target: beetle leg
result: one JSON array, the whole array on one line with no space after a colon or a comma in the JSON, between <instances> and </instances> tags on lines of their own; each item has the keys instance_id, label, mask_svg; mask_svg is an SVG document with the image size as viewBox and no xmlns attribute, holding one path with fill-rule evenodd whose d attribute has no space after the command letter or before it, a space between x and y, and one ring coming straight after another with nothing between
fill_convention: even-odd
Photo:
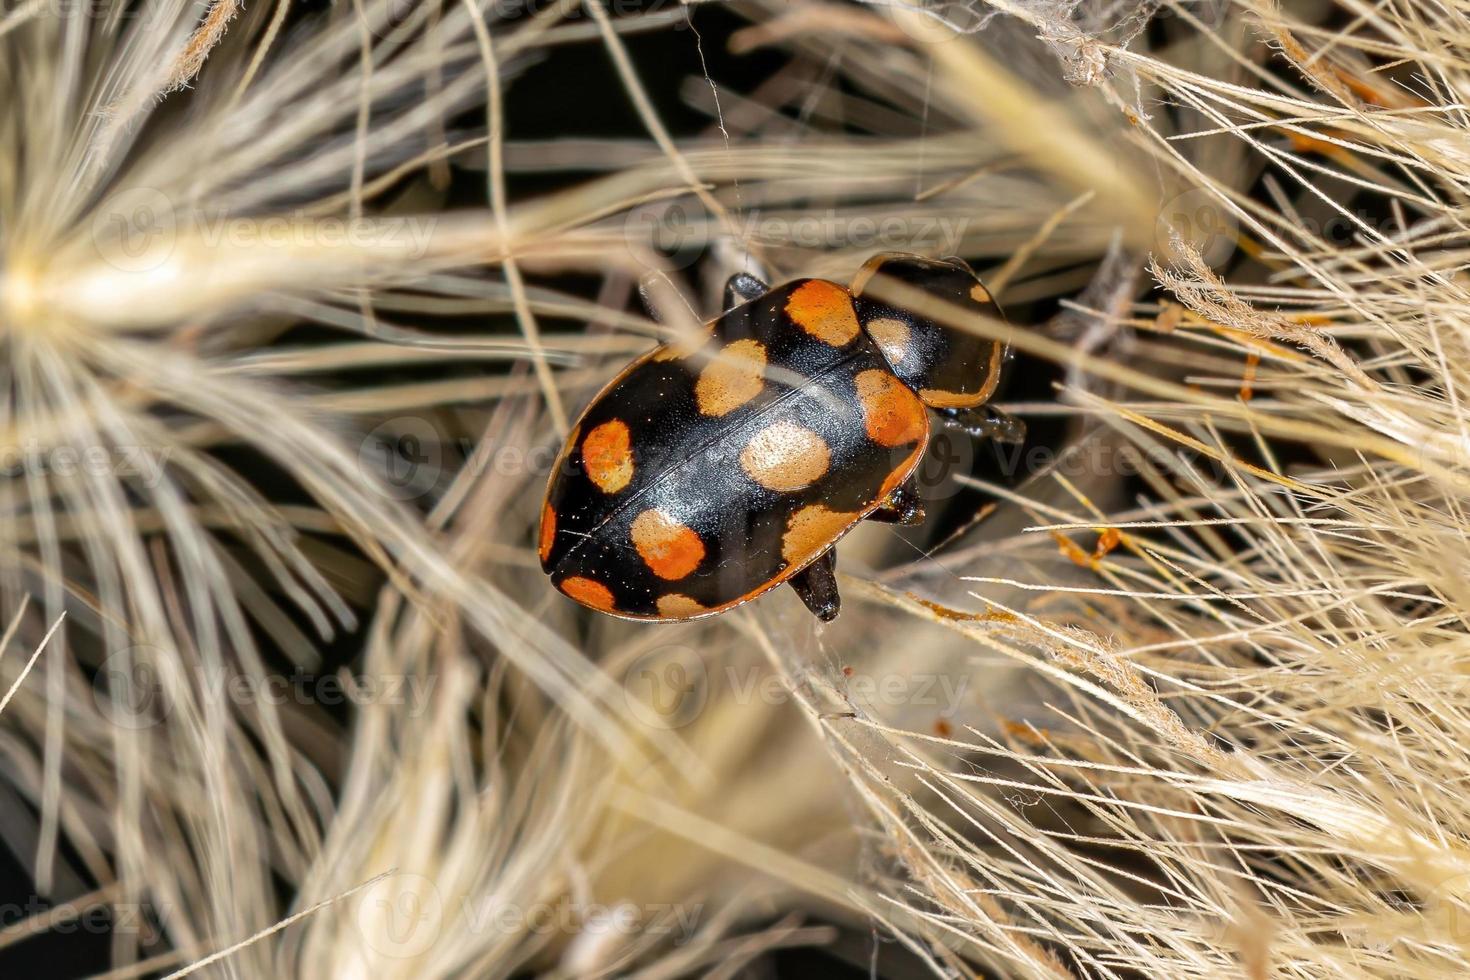
<instances>
[{"instance_id":1,"label":"beetle leg","mask_svg":"<svg viewBox=\"0 0 1470 980\"><path fill-rule=\"evenodd\" d=\"M920 525L926 518L916 476L912 474L898 486L878 508L867 515L867 519L879 522L903 525Z\"/></svg>"},{"instance_id":2,"label":"beetle leg","mask_svg":"<svg viewBox=\"0 0 1470 980\"><path fill-rule=\"evenodd\" d=\"M1024 442L1026 434L1026 425L1021 419L986 404L980 407L965 409L939 409L938 412L947 426L959 429L975 437L987 437L1001 443L1016 444Z\"/></svg>"},{"instance_id":3,"label":"beetle leg","mask_svg":"<svg viewBox=\"0 0 1470 980\"><path fill-rule=\"evenodd\" d=\"M723 307L727 311L743 303L754 300L768 292L770 287L759 279L747 273L740 272L731 276L727 281L724 288Z\"/></svg>"},{"instance_id":4,"label":"beetle leg","mask_svg":"<svg viewBox=\"0 0 1470 980\"><path fill-rule=\"evenodd\" d=\"M789 579L789 583L808 609L823 622L829 622L836 618L840 610L840 597L835 576L835 548L830 548L805 568Z\"/></svg>"}]
</instances>

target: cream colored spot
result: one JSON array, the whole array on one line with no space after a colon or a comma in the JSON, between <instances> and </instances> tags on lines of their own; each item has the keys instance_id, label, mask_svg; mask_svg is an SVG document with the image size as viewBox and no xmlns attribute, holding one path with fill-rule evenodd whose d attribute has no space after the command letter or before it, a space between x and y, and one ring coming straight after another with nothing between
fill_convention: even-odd
<instances>
[{"instance_id":1,"label":"cream colored spot","mask_svg":"<svg viewBox=\"0 0 1470 980\"><path fill-rule=\"evenodd\" d=\"M837 284L821 280L809 280L793 291L786 301L785 310L794 322L810 335L833 346L842 346L856 338L861 330L848 291Z\"/></svg>"},{"instance_id":2,"label":"cream colored spot","mask_svg":"<svg viewBox=\"0 0 1470 980\"><path fill-rule=\"evenodd\" d=\"M562 592L582 604L605 612L614 610L614 597L608 588L601 583L587 577L573 576L563 580L559 585Z\"/></svg>"},{"instance_id":3,"label":"cream colored spot","mask_svg":"<svg viewBox=\"0 0 1470 980\"><path fill-rule=\"evenodd\" d=\"M705 612L709 611L707 607L693 599L680 594L670 594L661 596L657 599L656 606L660 616L670 619L682 619L695 617Z\"/></svg>"},{"instance_id":4,"label":"cream colored spot","mask_svg":"<svg viewBox=\"0 0 1470 980\"><path fill-rule=\"evenodd\" d=\"M812 504L797 511L789 518L782 542L782 556L790 565L802 564L824 551L840 537L842 533L859 519L859 514L831 510L822 504Z\"/></svg>"},{"instance_id":5,"label":"cream colored spot","mask_svg":"<svg viewBox=\"0 0 1470 980\"><path fill-rule=\"evenodd\" d=\"M909 349L910 337L910 327L901 320L886 317L875 319L866 324L866 330L878 346L888 362L893 365L898 365L904 358Z\"/></svg>"},{"instance_id":6,"label":"cream colored spot","mask_svg":"<svg viewBox=\"0 0 1470 980\"><path fill-rule=\"evenodd\" d=\"M668 580L680 579L691 573L704 558L706 551L704 544L695 531L673 520L659 510L649 509L639 514L631 524L631 538L645 564L659 577Z\"/></svg>"},{"instance_id":7,"label":"cream colored spot","mask_svg":"<svg viewBox=\"0 0 1470 980\"><path fill-rule=\"evenodd\" d=\"M630 433L626 424L620 420L615 419L597 426L589 432L582 446L583 467L589 478L605 493L615 493L626 487L631 480L634 472Z\"/></svg>"},{"instance_id":8,"label":"cream colored spot","mask_svg":"<svg viewBox=\"0 0 1470 980\"><path fill-rule=\"evenodd\" d=\"M901 381L889 372L877 369L870 369L859 374L854 382L863 411L867 434L881 446L892 447L923 440L928 432L928 421L923 404Z\"/></svg>"},{"instance_id":9,"label":"cream colored spot","mask_svg":"<svg viewBox=\"0 0 1470 980\"><path fill-rule=\"evenodd\" d=\"M785 421L772 424L755 435L740 454L740 464L747 475L758 484L772 490L788 492L809 486L828 471L831 461L830 449L818 434L798 425Z\"/></svg>"},{"instance_id":10,"label":"cream colored spot","mask_svg":"<svg viewBox=\"0 0 1470 980\"><path fill-rule=\"evenodd\" d=\"M763 389L763 376L767 360L765 347L755 339L745 339L731 343L715 354L701 372L695 386L697 404L701 413L710 416L722 416L754 399Z\"/></svg>"},{"instance_id":11,"label":"cream colored spot","mask_svg":"<svg viewBox=\"0 0 1470 980\"><path fill-rule=\"evenodd\" d=\"M977 282L976 284L972 286L969 292L971 298L978 303L988 303L992 302L992 298L985 286Z\"/></svg>"}]
</instances>

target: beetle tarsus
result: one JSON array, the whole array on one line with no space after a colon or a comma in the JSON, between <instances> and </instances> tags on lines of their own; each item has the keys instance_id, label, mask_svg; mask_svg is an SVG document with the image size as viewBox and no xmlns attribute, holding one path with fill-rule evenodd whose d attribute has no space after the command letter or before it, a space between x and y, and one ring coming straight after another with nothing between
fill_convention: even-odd
<instances>
[{"instance_id":1,"label":"beetle tarsus","mask_svg":"<svg viewBox=\"0 0 1470 980\"><path fill-rule=\"evenodd\" d=\"M880 506L868 515L868 519L879 522L910 526L922 524L926 517L916 477L912 474L896 487Z\"/></svg>"},{"instance_id":2,"label":"beetle tarsus","mask_svg":"<svg viewBox=\"0 0 1470 980\"><path fill-rule=\"evenodd\" d=\"M810 611L823 622L829 622L836 618L840 610L840 599L835 574L836 550L830 548L789 580L790 585Z\"/></svg>"},{"instance_id":3,"label":"beetle tarsus","mask_svg":"<svg viewBox=\"0 0 1470 980\"><path fill-rule=\"evenodd\" d=\"M769 285L757 278L745 272L739 272L731 276L725 284L723 302L724 309L728 311L744 303L757 299L770 290Z\"/></svg>"},{"instance_id":4,"label":"beetle tarsus","mask_svg":"<svg viewBox=\"0 0 1470 980\"><path fill-rule=\"evenodd\" d=\"M959 429L975 437L990 438L999 443L1018 444L1024 442L1026 435L1026 424L1020 419L990 405L969 409L947 409L939 411L947 426Z\"/></svg>"}]
</instances>

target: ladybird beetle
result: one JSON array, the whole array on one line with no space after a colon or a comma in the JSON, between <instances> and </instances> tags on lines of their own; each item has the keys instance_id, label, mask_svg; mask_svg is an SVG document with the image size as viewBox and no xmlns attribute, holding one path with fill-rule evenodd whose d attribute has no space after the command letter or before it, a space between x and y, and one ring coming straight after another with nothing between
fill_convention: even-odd
<instances>
[{"instance_id":1,"label":"ladybird beetle","mask_svg":"<svg viewBox=\"0 0 1470 980\"><path fill-rule=\"evenodd\" d=\"M993 317L1000 313L980 280L963 261L884 252L867 261L849 288L821 279L801 279L773 289L748 274L737 274L725 285L725 313L709 323L697 341L665 344L634 361L597 395L572 429L550 478L541 516L538 556L556 588L582 605L617 617L651 621L683 621L714 616L788 581L813 614L828 622L839 612L834 544L863 519L910 525L924 520L915 474L930 433L928 409L970 434L1015 439L1019 422L981 408L995 390L1007 345L948 328L863 294L875 272Z\"/></svg>"}]
</instances>

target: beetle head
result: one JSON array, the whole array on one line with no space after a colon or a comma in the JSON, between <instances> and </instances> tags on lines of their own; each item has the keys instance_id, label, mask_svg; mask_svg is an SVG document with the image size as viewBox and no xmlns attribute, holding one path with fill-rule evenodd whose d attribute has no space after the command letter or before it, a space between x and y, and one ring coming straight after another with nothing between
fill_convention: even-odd
<instances>
[{"instance_id":1,"label":"beetle head","mask_svg":"<svg viewBox=\"0 0 1470 980\"><path fill-rule=\"evenodd\" d=\"M887 252L869 258L850 286L861 325L880 350L895 374L932 408L970 408L984 403L994 392L1008 345L1002 341L990 339L909 309L890 293L880 300L872 294L883 292L883 281L895 282L911 291L920 290L935 301L993 321L1004 318L986 288L963 260L956 258L933 259L907 253Z\"/></svg>"}]
</instances>

